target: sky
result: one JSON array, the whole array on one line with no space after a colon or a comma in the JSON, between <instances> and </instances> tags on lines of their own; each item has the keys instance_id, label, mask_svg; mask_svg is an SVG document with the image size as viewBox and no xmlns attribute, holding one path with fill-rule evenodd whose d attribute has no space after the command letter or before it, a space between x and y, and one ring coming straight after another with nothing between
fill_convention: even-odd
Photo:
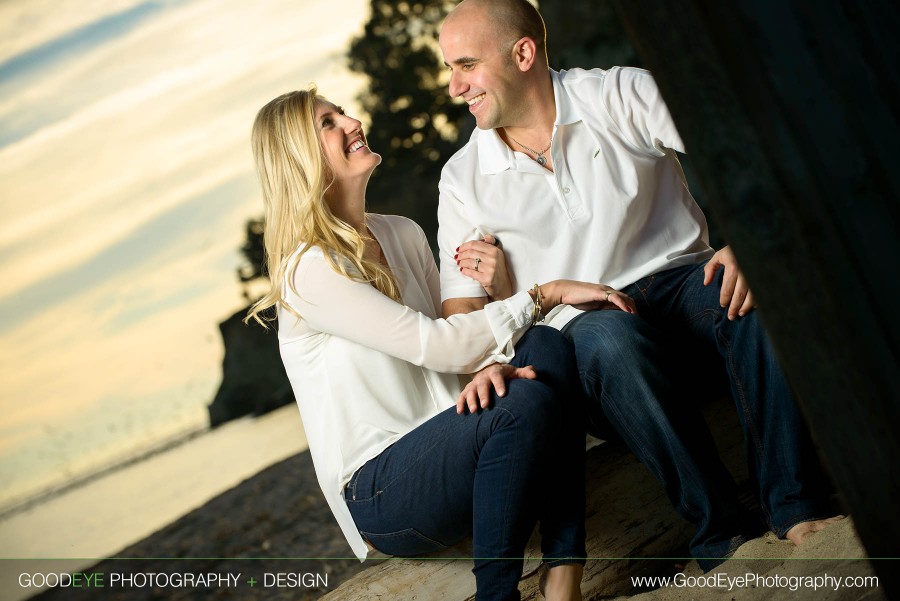
<instances>
[{"instance_id":1,"label":"sky","mask_svg":"<svg viewBox=\"0 0 900 601\"><path fill-rule=\"evenodd\" d=\"M368 12L367 0L159 0L5 0L0 3L0 271L0 479L5 485L0 504L78 475L165 438L202 426L221 377L222 346L217 324L246 304L236 277L245 222L262 211L249 145L249 133L256 110L279 94L317 82L321 93L359 114L354 100L365 80L346 71L344 57L351 37L360 33Z\"/></svg>"}]
</instances>

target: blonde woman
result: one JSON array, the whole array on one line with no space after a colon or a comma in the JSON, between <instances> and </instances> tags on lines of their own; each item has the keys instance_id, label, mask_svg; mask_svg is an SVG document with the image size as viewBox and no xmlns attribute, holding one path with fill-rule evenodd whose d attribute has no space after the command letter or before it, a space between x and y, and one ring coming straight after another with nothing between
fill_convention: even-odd
<instances>
[{"instance_id":1,"label":"blonde woman","mask_svg":"<svg viewBox=\"0 0 900 601\"><path fill-rule=\"evenodd\" d=\"M565 281L549 282L469 314L439 320L439 275L422 229L406 218L365 213L365 186L382 158L369 149L359 122L311 90L281 95L259 110L251 139L265 204L265 243L272 289L251 309L248 319L264 320L260 312L276 307L281 355L298 402L320 486L352 550L362 561L369 545L390 555L414 555L442 549L472 534L478 599L517 599L524 547L536 522L540 522L548 599L578 599L584 556L583 432L573 352L560 334L548 327L529 328L541 312L563 303L589 308L614 308L634 312L632 300L605 286ZM461 393L456 375L487 367Z\"/></svg>"}]
</instances>

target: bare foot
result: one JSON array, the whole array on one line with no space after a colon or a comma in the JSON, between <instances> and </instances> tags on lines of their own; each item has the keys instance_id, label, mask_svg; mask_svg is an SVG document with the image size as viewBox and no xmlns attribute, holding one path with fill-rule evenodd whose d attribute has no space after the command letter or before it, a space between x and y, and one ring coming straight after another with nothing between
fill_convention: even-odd
<instances>
[{"instance_id":1,"label":"bare foot","mask_svg":"<svg viewBox=\"0 0 900 601\"><path fill-rule=\"evenodd\" d=\"M541 592L548 601L582 601L580 586L583 575L583 566L576 564L563 564L546 571L541 577Z\"/></svg>"},{"instance_id":2,"label":"bare foot","mask_svg":"<svg viewBox=\"0 0 900 601\"><path fill-rule=\"evenodd\" d=\"M838 515L830 518L820 520L816 520L798 523L788 530L785 537L798 546L804 543L814 534L824 529L828 526L846 517L842 515Z\"/></svg>"}]
</instances>

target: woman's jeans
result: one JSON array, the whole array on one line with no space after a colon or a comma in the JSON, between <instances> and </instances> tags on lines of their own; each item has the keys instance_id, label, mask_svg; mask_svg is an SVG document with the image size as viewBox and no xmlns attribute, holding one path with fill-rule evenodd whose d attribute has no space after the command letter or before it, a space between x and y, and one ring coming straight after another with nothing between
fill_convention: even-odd
<instances>
[{"instance_id":1,"label":"woman's jeans","mask_svg":"<svg viewBox=\"0 0 900 601\"><path fill-rule=\"evenodd\" d=\"M584 419L574 355L570 344L558 331L544 326L530 329L516 347L514 366L534 365L538 380L510 380L505 397L493 395L489 409L458 415L454 406L408 433L374 459L361 466L345 488L344 497L360 533L378 550L398 557L432 552L453 545L472 533L478 600L519 599L518 582L522 571L524 551L535 524L539 519L544 561L552 565L585 562L584 510Z\"/></svg>"},{"instance_id":2,"label":"woman's jeans","mask_svg":"<svg viewBox=\"0 0 900 601\"><path fill-rule=\"evenodd\" d=\"M587 412L592 423L607 420L635 454L661 482L678 513L699 526L690 549L705 570L715 566L748 536L758 536L757 521L738 500L734 482L721 461L695 401L709 383L727 380L744 433L747 458L751 475L758 483L761 508L767 522L779 537L796 523L832 515L826 480L801 416L755 310L731 322L719 303L722 269L712 284L703 286L703 264L671 269L645 278L622 290L635 300L639 316L617 311L585 312L562 329L574 343L582 383L589 398ZM689 387L676 385L687 371L694 379Z\"/></svg>"}]
</instances>

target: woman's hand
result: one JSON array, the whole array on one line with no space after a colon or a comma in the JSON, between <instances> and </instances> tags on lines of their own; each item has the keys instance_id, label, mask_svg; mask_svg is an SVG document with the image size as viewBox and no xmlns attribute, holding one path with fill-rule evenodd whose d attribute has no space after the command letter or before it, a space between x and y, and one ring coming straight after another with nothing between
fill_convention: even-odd
<instances>
[{"instance_id":1,"label":"woman's hand","mask_svg":"<svg viewBox=\"0 0 900 601\"><path fill-rule=\"evenodd\" d=\"M472 413L476 412L479 408L483 409L489 407L491 387L495 390L497 395L501 397L506 394L506 381L519 378L536 380L537 374L533 366L518 368L511 365L494 363L474 374L472 381L463 389L457 400L457 414L464 414L466 407Z\"/></svg>"},{"instance_id":2,"label":"woman's hand","mask_svg":"<svg viewBox=\"0 0 900 601\"><path fill-rule=\"evenodd\" d=\"M633 314L637 314L636 305L631 297L606 285L568 280L556 280L540 286L542 295L544 299L544 308L545 312L560 304L566 304L582 310L617 309Z\"/></svg>"},{"instance_id":3,"label":"woman's hand","mask_svg":"<svg viewBox=\"0 0 900 601\"><path fill-rule=\"evenodd\" d=\"M513 295L511 280L508 270L504 253L495 237L487 233L481 240L468 241L458 247L455 258L458 266L463 274L479 282L485 290L491 300L503 300Z\"/></svg>"}]
</instances>

